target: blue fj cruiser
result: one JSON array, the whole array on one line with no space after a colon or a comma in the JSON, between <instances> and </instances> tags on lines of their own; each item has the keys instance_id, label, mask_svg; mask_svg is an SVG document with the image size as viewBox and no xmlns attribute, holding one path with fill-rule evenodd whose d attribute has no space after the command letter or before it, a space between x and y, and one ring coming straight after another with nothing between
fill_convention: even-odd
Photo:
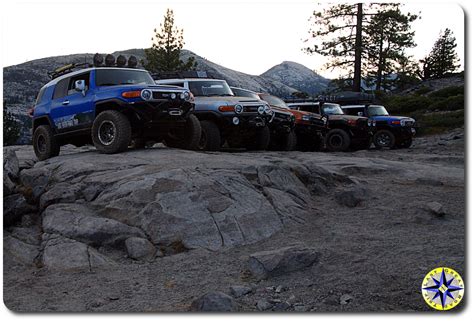
<instances>
[{"instance_id":1,"label":"blue fj cruiser","mask_svg":"<svg viewBox=\"0 0 474 321\"><path fill-rule=\"evenodd\" d=\"M376 148L392 148L396 147L401 148L408 148L411 146L413 138L416 133L415 125L416 125L415 121L413 118L402 116L393 116L388 113L384 106L378 105L347 105L341 107L347 115L365 116L375 122L375 130L373 138L373 142Z\"/></svg>"},{"instance_id":2,"label":"blue fj cruiser","mask_svg":"<svg viewBox=\"0 0 474 321\"><path fill-rule=\"evenodd\" d=\"M52 80L41 88L32 112L33 122L33 145L36 156L41 160L59 155L61 145L70 144L77 146L93 143L100 152L110 154L125 151L129 146L144 147L147 141L166 141L168 146L189 149L196 149L200 140L201 130L199 121L193 114L194 107L193 96L189 90L177 87L156 85L152 77L147 71L135 68L137 64L136 58L132 56L128 60L123 56L119 56L116 63L113 56L107 55L104 65L102 56L95 54L94 65L84 64L71 64L57 69L49 74Z\"/></svg>"}]
</instances>

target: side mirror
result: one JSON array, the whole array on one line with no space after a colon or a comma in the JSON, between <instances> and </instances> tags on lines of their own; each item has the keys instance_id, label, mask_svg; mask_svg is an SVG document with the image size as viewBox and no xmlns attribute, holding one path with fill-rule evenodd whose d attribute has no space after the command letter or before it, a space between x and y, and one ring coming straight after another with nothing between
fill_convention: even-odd
<instances>
[{"instance_id":1,"label":"side mirror","mask_svg":"<svg viewBox=\"0 0 474 321\"><path fill-rule=\"evenodd\" d=\"M364 113L362 112L358 112L358 116L359 116L363 117L364 115Z\"/></svg>"},{"instance_id":2,"label":"side mirror","mask_svg":"<svg viewBox=\"0 0 474 321\"><path fill-rule=\"evenodd\" d=\"M74 84L74 89L79 92L83 92L81 93L85 96L86 91L86 87L85 80L76 80Z\"/></svg>"}]
</instances>

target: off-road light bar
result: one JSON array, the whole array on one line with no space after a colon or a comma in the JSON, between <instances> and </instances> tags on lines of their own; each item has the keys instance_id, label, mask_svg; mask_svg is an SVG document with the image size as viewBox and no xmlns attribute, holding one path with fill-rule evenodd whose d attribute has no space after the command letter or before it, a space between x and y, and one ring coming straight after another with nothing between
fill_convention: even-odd
<instances>
[{"instance_id":1,"label":"off-road light bar","mask_svg":"<svg viewBox=\"0 0 474 321\"><path fill-rule=\"evenodd\" d=\"M126 65L127 61L127 60L123 55L119 55L117 58L116 63L118 67L124 67Z\"/></svg>"},{"instance_id":2,"label":"off-road light bar","mask_svg":"<svg viewBox=\"0 0 474 321\"><path fill-rule=\"evenodd\" d=\"M138 61L136 57L132 55L132 56L129 57L128 62L128 67L133 68L137 67Z\"/></svg>"},{"instance_id":3,"label":"off-road light bar","mask_svg":"<svg viewBox=\"0 0 474 321\"><path fill-rule=\"evenodd\" d=\"M115 65L115 57L113 55L109 54L107 56L106 54L105 61L105 65L109 67Z\"/></svg>"},{"instance_id":4,"label":"off-road light bar","mask_svg":"<svg viewBox=\"0 0 474 321\"><path fill-rule=\"evenodd\" d=\"M103 58L103 56L98 53L96 53L93 57L93 62L94 66L102 66L104 61Z\"/></svg>"}]
</instances>

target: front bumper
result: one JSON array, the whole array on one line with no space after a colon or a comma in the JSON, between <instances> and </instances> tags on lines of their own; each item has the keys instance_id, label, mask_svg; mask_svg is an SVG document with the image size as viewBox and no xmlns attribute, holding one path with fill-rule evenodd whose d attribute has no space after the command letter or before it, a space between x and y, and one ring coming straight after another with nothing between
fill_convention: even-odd
<instances>
[{"instance_id":1,"label":"front bumper","mask_svg":"<svg viewBox=\"0 0 474 321\"><path fill-rule=\"evenodd\" d=\"M127 107L133 110L143 121L148 122L156 122L177 120L185 118L194 110L194 103L189 102L177 100L175 101L165 101L157 102L159 101L147 102L143 101L137 102L132 102L127 104Z\"/></svg>"}]
</instances>

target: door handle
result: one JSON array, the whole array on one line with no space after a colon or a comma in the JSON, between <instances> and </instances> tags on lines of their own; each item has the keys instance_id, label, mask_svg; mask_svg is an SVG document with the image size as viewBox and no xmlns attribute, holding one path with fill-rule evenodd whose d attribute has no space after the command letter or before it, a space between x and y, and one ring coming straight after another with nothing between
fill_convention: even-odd
<instances>
[{"instance_id":1,"label":"door handle","mask_svg":"<svg viewBox=\"0 0 474 321\"><path fill-rule=\"evenodd\" d=\"M62 102L62 105L67 105L71 102L68 100L66 100Z\"/></svg>"}]
</instances>

